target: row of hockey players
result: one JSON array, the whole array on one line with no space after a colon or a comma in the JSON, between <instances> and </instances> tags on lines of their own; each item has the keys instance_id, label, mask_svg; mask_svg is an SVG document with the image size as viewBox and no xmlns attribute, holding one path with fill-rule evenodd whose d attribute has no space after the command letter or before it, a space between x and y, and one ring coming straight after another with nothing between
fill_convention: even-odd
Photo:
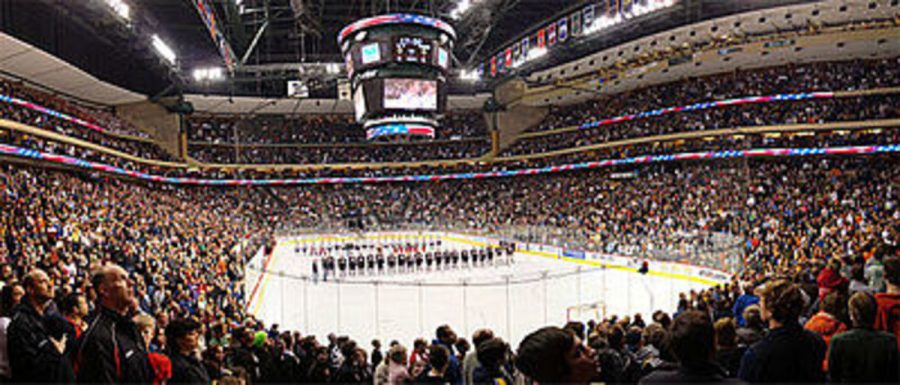
<instances>
[{"instance_id":1,"label":"row of hockey players","mask_svg":"<svg viewBox=\"0 0 900 385\"><path fill-rule=\"evenodd\" d=\"M327 281L329 277L338 277L413 273L420 272L507 265L514 263L514 248L485 247L467 249L429 252L395 253L391 252L385 253L354 256L345 256L317 258L312 260L311 265L312 278L318 281L320 266L323 280Z\"/></svg>"},{"instance_id":2,"label":"row of hockey players","mask_svg":"<svg viewBox=\"0 0 900 385\"><path fill-rule=\"evenodd\" d=\"M379 254L384 253L403 254L424 253L430 251L439 251L443 250L443 242L439 239L434 239L420 240L417 242L407 240L393 239L386 239L384 240L366 240L354 242L346 242L337 244L321 243L317 243L306 246L296 246L294 250L296 254L300 254L319 257L328 257L336 254L355 255L374 253Z\"/></svg>"}]
</instances>

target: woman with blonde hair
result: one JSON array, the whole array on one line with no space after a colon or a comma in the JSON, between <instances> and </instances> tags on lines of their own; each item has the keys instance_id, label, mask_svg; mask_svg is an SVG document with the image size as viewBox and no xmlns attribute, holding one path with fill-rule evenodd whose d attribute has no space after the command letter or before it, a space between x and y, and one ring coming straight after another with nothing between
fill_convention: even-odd
<instances>
[{"instance_id":1,"label":"woman with blonde hair","mask_svg":"<svg viewBox=\"0 0 900 385\"><path fill-rule=\"evenodd\" d=\"M150 347L156 333L156 322L153 317L145 313L141 313L133 317L133 320L137 326L142 338L148 352L148 359L153 372L153 384L158 385L163 384L172 377L172 364L170 359L165 355L158 352L151 352Z\"/></svg>"}]
</instances>

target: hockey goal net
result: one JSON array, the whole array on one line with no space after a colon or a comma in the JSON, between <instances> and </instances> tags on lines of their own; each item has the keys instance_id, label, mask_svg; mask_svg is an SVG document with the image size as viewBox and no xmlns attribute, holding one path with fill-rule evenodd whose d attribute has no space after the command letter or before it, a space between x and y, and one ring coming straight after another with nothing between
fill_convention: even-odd
<instances>
[{"instance_id":1,"label":"hockey goal net","mask_svg":"<svg viewBox=\"0 0 900 385\"><path fill-rule=\"evenodd\" d=\"M567 321L572 322L572 321L579 322L587 322L591 320L598 322L602 321L606 313L606 307L605 302L600 301L596 302L581 304L567 307Z\"/></svg>"}]
</instances>

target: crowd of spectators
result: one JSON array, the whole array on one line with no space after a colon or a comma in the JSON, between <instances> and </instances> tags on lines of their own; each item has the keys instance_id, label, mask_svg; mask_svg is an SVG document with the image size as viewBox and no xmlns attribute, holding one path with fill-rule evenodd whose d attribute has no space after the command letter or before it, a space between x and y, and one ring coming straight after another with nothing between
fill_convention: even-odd
<instances>
[{"instance_id":1,"label":"crowd of spectators","mask_svg":"<svg viewBox=\"0 0 900 385\"><path fill-rule=\"evenodd\" d=\"M265 115L251 118L196 117L190 120L188 154L200 162L217 164L317 164L476 159L490 154L490 140L485 135L485 123L481 114L470 112L448 114L435 142L362 144L362 130L347 116L322 115L284 118ZM721 75L661 85L558 110L550 115L543 127L552 128L585 122L597 118L651 110L657 108L739 96L824 90L846 90L881 88L897 84L897 59L819 63L786 66ZM525 155L621 140L670 133L777 124L832 122L892 118L898 115L896 94L879 95L728 106L640 119L598 127L521 139L502 152L501 156ZM107 135L49 115L11 104L0 106L1 116L123 151L147 159L172 160L171 156L150 141L129 140ZM130 169L179 176L190 172L183 168L161 170L111 156L4 130L4 142L80 157ZM529 166L572 160L617 156L623 153L638 154L649 147L651 152L671 147L663 145L642 145L568 156L558 156L525 164ZM485 164L468 164L461 170L472 171L515 168L522 164L504 161ZM61 99L37 93L36 100L72 113L85 113L84 107L74 111ZM0 83L11 94L29 98L34 91L8 83ZM353 172L368 176L386 175L398 170L366 170ZM334 170L314 173L291 173L286 176L334 176ZM713 149L715 143L729 143L721 138L715 142L693 142L704 144L697 149ZM204 169L204 175L217 175L216 170ZM416 173L427 173L435 170L418 168ZM108 116L106 112L98 111L99 116ZM450 171L446 166L439 171Z\"/></svg>"},{"instance_id":2,"label":"crowd of spectators","mask_svg":"<svg viewBox=\"0 0 900 385\"><path fill-rule=\"evenodd\" d=\"M735 71L724 74L687 79L643 88L620 94L604 96L597 99L573 105L556 107L546 120L532 131L542 131L577 125L609 118L671 107L751 96L761 96L815 92L853 91L894 87L900 84L900 58L878 60L858 60L838 62L820 62Z\"/></svg>"},{"instance_id":3,"label":"crowd of spectators","mask_svg":"<svg viewBox=\"0 0 900 385\"><path fill-rule=\"evenodd\" d=\"M281 116L269 115L247 116L204 116L199 114L190 118L188 126L188 138L190 142L225 144L302 144L320 145L360 143L367 142L364 129L354 119L353 115L325 115ZM488 133L480 111L450 111L440 122L440 126L437 131L436 139L441 140L485 137Z\"/></svg>"},{"instance_id":4,"label":"crowd of spectators","mask_svg":"<svg viewBox=\"0 0 900 385\"><path fill-rule=\"evenodd\" d=\"M897 381L897 336L874 330L898 331L894 322L900 295L900 261L896 260L900 218L897 157L885 155L872 157L702 162L492 180L365 186L313 186L275 189L273 195L257 189L183 188L130 183L106 177L5 165L0 170L1 235L0 312L4 347L0 343L0 375L17 382L161 382L209 382L464 383L515 382L524 377L540 382L642 382L738 379L751 382L864 381ZM523 224L565 229L605 250L641 255L685 233L725 232L743 238L741 267L730 284L682 295L677 309L662 309L649 320L626 315L539 329L512 347L486 328L475 333L470 344L445 325L438 327L433 340L393 341L383 353L378 342L369 350L347 336L303 336L302 331L283 331L244 312L243 267L247 255L261 247L271 248L268 235L277 222L292 227L316 227L351 210L386 224L424 223L459 224L477 229Z\"/></svg>"},{"instance_id":5,"label":"crowd of spectators","mask_svg":"<svg viewBox=\"0 0 900 385\"><path fill-rule=\"evenodd\" d=\"M10 103L0 103L0 119L6 119L60 134L124 152L131 155L148 159L171 161L175 158L162 149L145 134L137 135L140 131L108 112L72 103L60 97L40 92L34 89L0 80L0 95L17 97L47 108L56 110L98 125L106 131L101 132L77 123L33 109ZM125 134L140 137L136 139L117 136L110 133Z\"/></svg>"},{"instance_id":6,"label":"crowd of spectators","mask_svg":"<svg viewBox=\"0 0 900 385\"><path fill-rule=\"evenodd\" d=\"M410 142L388 143L368 143L363 128L354 122L352 116L317 115L287 118L266 115L249 118L221 117L194 117L189 124L189 155L203 163L226 164L240 163L249 164L309 164L334 163L412 161L477 158L486 154L491 149L481 113L472 111L447 114L437 132L435 140L415 140Z\"/></svg>"},{"instance_id":7,"label":"crowd of spectators","mask_svg":"<svg viewBox=\"0 0 900 385\"><path fill-rule=\"evenodd\" d=\"M541 131L572 126L612 117L649 111L661 108L740 97L820 91L849 91L891 87L900 84L899 58L890 59L802 64L736 72L697 79L689 79L610 96L572 106L557 107L536 130ZM892 118L898 116L896 94L880 95L794 102L777 102L721 107L633 120L589 129L573 130L556 134L521 139L504 151L503 155L534 154L630 138L711 129L798 123L813 123ZM405 161L470 158L485 154L490 147L485 142L450 142L440 146L400 145L380 156L378 150L360 155L355 147L278 148L274 147L240 148L216 146L192 146L190 152L199 160L218 163L299 163L396 160ZM207 142L224 143L277 143L294 142L347 143L362 142L362 130L353 126L348 117L318 117L289 121L303 124L273 123L279 119L262 117L246 120L203 120L192 123ZM450 132L440 135L441 139L463 139L473 129L480 135L484 126L480 114L451 114L444 121ZM288 138L279 137L278 132L292 136Z\"/></svg>"},{"instance_id":8,"label":"crowd of spectators","mask_svg":"<svg viewBox=\"0 0 900 385\"><path fill-rule=\"evenodd\" d=\"M231 164L235 163L256 164L319 164L342 163L391 162L410 162L432 160L447 160L476 158L486 155L490 148L490 142L486 137L469 140L465 140L384 144L312 147L240 147L226 146L191 146L189 154L196 159L206 163Z\"/></svg>"},{"instance_id":9,"label":"crowd of spectators","mask_svg":"<svg viewBox=\"0 0 900 385\"><path fill-rule=\"evenodd\" d=\"M0 95L18 98L52 110L78 118L99 126L105 130L117 134L148 138L147 134L126 121L119 118L106 109L95 107L53 94L41 90L21 82L13 82L0 78Z\"/></svg>"},{"instance_id":10,"label":"crowd of spectators","mask_svg":"<svg viewBox=\"0 0 900 385\"><path fill-rule=\"evenodd\" d=\"M546 135L522 138L504 151L504 155L517 155L532 154L604 143L613 141L659 135L688 132L744 127L754 127L775 125L810 124L897 118L900 114L900 97L896 94L887 95L794 102L783 102L741 105L641 119L588 129L579 129Z\"/></svg>"}]
</instances>

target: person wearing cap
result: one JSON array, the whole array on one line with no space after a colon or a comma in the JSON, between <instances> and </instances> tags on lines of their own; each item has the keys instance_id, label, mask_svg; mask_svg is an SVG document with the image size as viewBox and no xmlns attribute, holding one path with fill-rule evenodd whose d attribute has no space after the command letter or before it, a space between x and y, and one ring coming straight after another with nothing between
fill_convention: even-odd
<instances>
[{"instance_id":1,"label":"person wearing cap","mask_svg":"<svg viewBox=\"0 0 900 385\"><path fill-rule=\"evenodd\" d=\"M212 381L197 356L200 324L192 319L175 319L165 329L166 338L168 342L168 355L172 363L172 376L169 383L176 384L208 384Z\"/></svg>"}]
</instances>

